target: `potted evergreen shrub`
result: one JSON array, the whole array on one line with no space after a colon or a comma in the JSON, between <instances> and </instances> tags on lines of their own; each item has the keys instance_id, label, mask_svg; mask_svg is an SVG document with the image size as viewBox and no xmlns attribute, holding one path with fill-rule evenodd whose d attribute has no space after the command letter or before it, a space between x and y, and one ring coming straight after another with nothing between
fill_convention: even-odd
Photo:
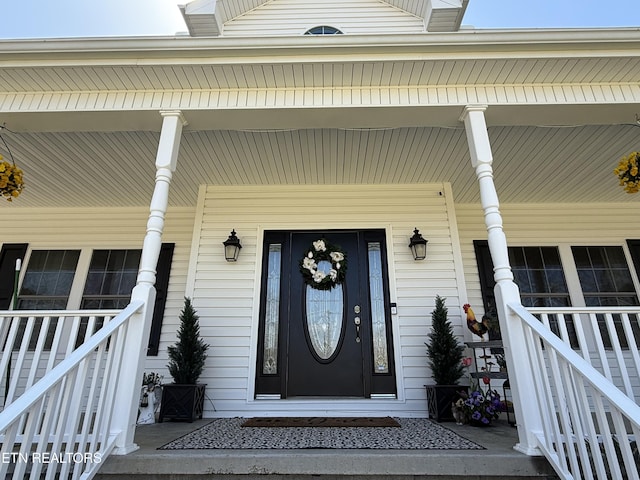
<instances>
[{"instance_id":1,"label":"potted evergreen shrub","mask_svg":"<svg viewBox=\"0 0 640 480\"><path fill-rule=\"evenodd\" d=\"M167 366L174 383L163 385L159 422L164 419L185 420L191 422L198 418L202 418L206 384L199 384L198 380L204 368L207 350L210 346L204 342L200 336L199 318L189 298L185 298L183 310L180 315L180 326L177 334L178 340L174 346L168 347L169 362Z\"/></svg>"},{"instance_id":2,"label":"potted evergreen shrub","mask_svg":"<svg viewBox=\"0 0 640 480\"><path fill-rule=\"evenodd\" d=\"M427 397L429 416L437 421L453 421L452 405L460 396L459 392L468 390L468 388L457 384L464 374L463 358L464 346L458 342L448 317L448 310L445 305L445 300L438 295L435 300L435 308L432 312L432 331L428 334L429 342L425 343L428 360L428 365L431 370L435 385L425 385Z\"/></svg>"}]
</instances>

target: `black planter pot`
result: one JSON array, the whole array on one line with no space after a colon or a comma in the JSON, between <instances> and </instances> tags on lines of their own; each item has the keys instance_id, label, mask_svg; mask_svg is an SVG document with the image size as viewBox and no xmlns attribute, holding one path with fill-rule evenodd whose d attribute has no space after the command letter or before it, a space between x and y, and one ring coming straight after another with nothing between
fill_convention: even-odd
<instances>
[{"instance_id":1,"label":"black planter pot","mask_svg":"<svg viewBox=\"0 0 640 480\"><path fill-rule=\"evenodd\" d=\"M163 384L162 397L158 422L161 423L165 419L193 422L196 419L201 419L203 415L203 410L206 384L189 385L181 384Z\"/></svg>"},{"instance_id":2,"label":"black planter pot","mask_svg":"<svg viewBox=\"0 0 640 480\"><path fill-rule=\"evenodd\" d=\"M459 385L425 385L426 390L428 411L430 419L434 419L438 422L449 421L454 421L452 410L452 403L461 398L460 392L468 392L468 387Z\"/></svg>"}]
</instances>

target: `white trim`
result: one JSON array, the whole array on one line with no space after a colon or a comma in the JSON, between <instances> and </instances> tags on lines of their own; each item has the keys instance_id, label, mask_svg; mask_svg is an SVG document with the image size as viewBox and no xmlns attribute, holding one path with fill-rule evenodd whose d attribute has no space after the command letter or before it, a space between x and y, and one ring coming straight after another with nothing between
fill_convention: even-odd
<instances>
[{"instance_id":1,"label":"white trim","mask_svg":"<svg viewBox=\"0 0 640 480\"><path fill-rule=\"evenodd\" d=\"M467 289L464 271L464 265L457 219L452 188L450 183L446 182L443 185L445 204L450 230L451 242L453 250L454 267L456 274L456 280L459 292L459 301L461 305L468 303Z\"/></svg>"},{"instance_id":2,"label":"white trim","mask_svg":"<svg viewBox=\"0 0 640 480\"><path fill-rule=\"evenodd\" d=\"M195 283L199 251L204 214L205 200L207 189L207 185L199 185L198 197L195 215L193 225L193 231L191 239L191 246L188 267L187 278L185 288L185 297L192 297L195 289Z\"/></svg>"},{"instance_id":3,"label":"white trim","mask_svg":"<svg viewBox=\"0 0 640 480\"><path fill-rule=\"evenodd\" d=\"M573 58L595 55L594 51L614 48L613 55L623 55L623 48L637 48L638 38L638 29L634 27L609 28L478 30L472 29L447 33L429 32L412 34L384 35L384 42L379 35L329 35L320 42L310 40L304 35L285 37L240 37L192 38L184 36L172 36L141 38L129 37L90 37L66 39L52 39L0 40L0 51L15 55L39 53L44 55L38 64L34 59L21 61L16 57L4 65L10 67L23 64L49 66L56 64L87 66L106 64L103 59L86 60L86 56L105 51L119 55L118 64L138 65L142 63L161 64L166 61L167 56L172 55L182 63L189 63L198 57L211 57L211 50L239 50L246 55L253 55L258 51L263 55L269 56L268 49L276 49L302 47L324 51L332 47L349 48L360 47L379 51L381 44L388 48L399 47L416 48L422 52L437 51L441 55L457 52L464 53L465 58L474 58L474 52L479 48L495 51L504 48L505 55L511 58L565 57L569 55ZM62 52L73 54L69 57L55 62L49 54ZM151 52L162 52L166 57L152 59ZM145 52L146 61L130 53ZM513 47L524 44L529 48L516 51ZM184 50L193 50L188 58L184 56ZM229 57L228 63L237 63L237 58ZM110 62L114 62L118 57L114 56ZM632 43L626 46L623 42Z\"/></svg>"},{"instance_id":4,"label":"white trim","mask_svg":"<svg viewBox=\"0 0 640 480\"><path fill-rule=\"evenodd\" d=\"M405 402L405 387L403 371L404 367L403 357L401 353L400 330L399 326L402 322L401 313L401 309L397 307L397 314L392 316L389 320L391 323L396 384L396 401ZM398 291L395 266L396 265L395 252L393 248L393 237L394 233L392 224L388 224L384 226L386 235L385 237L387 254L387 264L389 292L389 302L398 304L397 295Z\"/></svg>"}]
</instances>

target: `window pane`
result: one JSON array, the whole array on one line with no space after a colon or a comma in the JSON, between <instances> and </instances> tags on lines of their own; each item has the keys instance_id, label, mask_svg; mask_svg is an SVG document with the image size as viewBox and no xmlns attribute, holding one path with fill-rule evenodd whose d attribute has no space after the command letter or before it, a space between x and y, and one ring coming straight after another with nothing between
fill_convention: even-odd
<instances>
[{"instance_id":1,"label":"window pane","mask_svg":"<svg viewBox=\"0 0 640 480\"><path fill-rule=\"evenodd\" d=\"M534 248L527 248L523 249L526 257L526 266L531 269L544 269L544 264L542 258L542 254L539 248L532 247Z\"/></svg>"},{"instance_id":2,"label":"window pane","mask_svg":"<svg viewBox=\"0 0 640 480\"><path fill-rule=\"evenodd\" d=\"M627 262L622 248L614 247L605 247L604 249L609 265L613 268L618 268L627 269Z\"/></svg>"},{"instance_id":3,"label":"window pane","mask_svg":"<svg viewBox=\"0 0 640 480\"><path fill-rule=\"evenodd\" d=\"M369 242L368 247L369 273L369 286L372 329L374 368L374 374L389 373L389 365L387 345L386 324L386 317L384 305L383 274L382 266L381 247L379 242Z\"/></svg>"},{"instance_id":4,"label":"window pane","mask_svg":"<svg viewBox=\"0 0 640 480\"><path fill-rule=\"evenodd\" d=\"M561 263L558 249L554 247L541 247L540 250L543 256L544 264L546 269L562 269L562 265Z\"/></svg>"},{"instance_id":5,"label":"window pane","mask_svg":"<svg viewBox=\"0 0 640 480\"><path fill-rule=\"evenodd\" d=\"M282 248L281 244L269 244L268 269L266 291L265 328L263 350L263 361L262 370L263 374L277 374L278 370L278 341L279 319L280 297L281 263L281 252Z\"/></svg>"},{"instance_id":6,"label":"window pane","mask_svg":"<svg viewBox=\"0 0 640 480\"><path fill-rule=\"evenodd\" d=\"M547 269L546 272L547 282L549 291L553 293L565 293L568 291L564 276L563 271L559 269Z\"/></svg>"},{"instance_id":7,"label":"window pane","mask_svg":"<svg viewBox=\"0 0 640 480\"><path fill-rule=\"evenodd\" d=\"M591 265L586 247L572 247L573 257L577 268L581 268L590 267Z\"/></svg>"}]
</instances>

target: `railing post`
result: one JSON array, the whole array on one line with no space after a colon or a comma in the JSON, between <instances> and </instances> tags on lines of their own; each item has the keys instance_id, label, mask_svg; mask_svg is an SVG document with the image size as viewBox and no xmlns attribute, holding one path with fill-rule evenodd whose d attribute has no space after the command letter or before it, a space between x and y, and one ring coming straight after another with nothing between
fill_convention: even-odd
<instances>
[{"instance_id":1,"label":"railing post","mask_svg":"<svg viewBox=\"0 0 640 480\"><path fill-rule=\"evenodd\" d=\"M111 432L121 432L113 452L117 455L124 455L137 449L134 438L145 359L155 299L155 280L157 263L161 247L161 238L164 227L164 220L167 209L170 182L176 166L182 128L185 122L180 111L162 111L163 123L156 159L156 175L154 192L152 197L136 286L132 293L132 300L143 300L144 308L132 317L127 330L123 354L121 372L115 397L111 427Z\"/></svg>"},{"instance_id":2,"label":"railing post","mask_svg":"<svg viewBox=\"0 0 640 480\"><path fill-rule=\"evenodd\" d=\"M509 262L507 240L504 232L498 197L493 179L492 154L484 113L487 106L466 106L460 119L464 122L471 158L472 165L475 169L479 184L481 201L488 233L488 242L494 269L496 304L513 398L519 438L519 443L513 448L529 455L541 455L534 432L542 432L542 415L536 395L532 394L534 387L534 378L530 365L521 359L520 354L527 349L523 330L517 319L507 307L508 303L520 304L520 294L517 286L513 281L513 275Z\"/></svg>"}]
</instances>

